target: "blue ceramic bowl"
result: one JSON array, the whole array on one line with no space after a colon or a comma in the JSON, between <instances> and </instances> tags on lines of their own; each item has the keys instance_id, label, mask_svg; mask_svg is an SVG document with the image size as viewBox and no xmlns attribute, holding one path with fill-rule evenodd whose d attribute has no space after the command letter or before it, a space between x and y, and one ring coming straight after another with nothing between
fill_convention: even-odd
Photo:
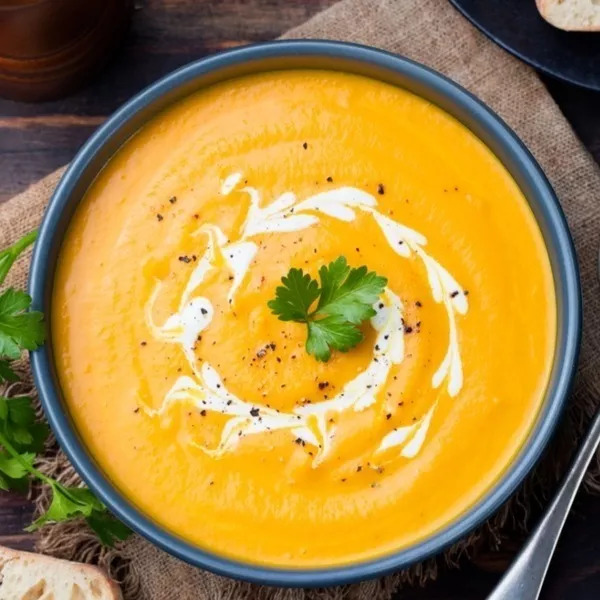
<instances>
[{"instance_id":1,"label":"blue ceramic bowl","mask_svg":"<svg viewBox=\"0 0 600 600\"><path fill-rule=\"evenodd\" d=\"M511 494L534 465L550 438L565 405L577 360L581 327L580 287L575 253L565 219L553 190L537 163L516 135L489 109L464 89L436 72L406 59L367 47L323 41L283 41L240 48L201 60L179 69L146 89L124 105L95 133L79 152L60 182L47 208L33 256L29 286L34 308L50 314L57 257L65 231L77 205L98 172L125 141L152 117L174 102L203 87L233 77L269 70L303 68L332 69L369 76L407 89L439 106L463 123L492 150L512 175L525 195L539 223L549 254L555 282L558 328L554 363L547 392L536 422L525 443L500 480L474 505L452 522L425 539L391 554L365 562L315 569L280 569L238 562L203 550L174 535L147 517L116 488L97 465L79 436L64 404L53 361L51 330L46 345L32 354L32 365L35 379L46 414L60 444L86 483L117 516L135 530L168 552L193 564L227 576L273 585L288 586L325 586L372 578L407 566L437 553L475 528L494 512Z\"/></svg>"}]
</instances>

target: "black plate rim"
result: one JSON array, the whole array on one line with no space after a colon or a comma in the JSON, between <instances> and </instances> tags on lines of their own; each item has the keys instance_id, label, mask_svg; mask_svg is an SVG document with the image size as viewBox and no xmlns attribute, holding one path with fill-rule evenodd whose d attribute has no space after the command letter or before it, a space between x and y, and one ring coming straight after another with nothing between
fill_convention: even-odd
<instances>
[{"instance_id":1,"label":"black plate rim","mask_svg":"<svg viewBox=\"0 0 600 600\"><path fill-rule=\"evenodd\" d=\"M514 49L485 27L478 22L462 5L460 0L448 0L458 12L487 37L499 46L517 58L533 67L537 70L553 78L585 89L600 92L600 84L596 85L572 78L561 73L550 69L538 61L530 58L524 54ZM600 36L600 31L596 33Z\"/></svg>"}]
</instances>

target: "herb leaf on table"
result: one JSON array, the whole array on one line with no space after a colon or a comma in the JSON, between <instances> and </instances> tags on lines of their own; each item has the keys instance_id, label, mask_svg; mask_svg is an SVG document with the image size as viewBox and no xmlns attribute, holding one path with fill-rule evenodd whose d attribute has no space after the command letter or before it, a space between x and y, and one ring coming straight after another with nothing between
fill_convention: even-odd
<instances>
[{"instance_id":1,"label":"herb leaf on table","mask_svg":"<svg viewBox=\"0 0 600 600\"><path fill-rule=\"evenodd\" d=\"M43 314L37 311L27 311L31 303L31 298L24 292L9 288L0 295L0 355L9 359L16 359L20 357L22 350L34 350L44 341Z\"/></svg>"},{"instance_id":2,"label":"herb leaf on table","mask_svg":"<svg viewBox=\"0 0 600 600\"><path fill-rule=\"evenodd\" d=\"M18 377L12 369L8 360L0 360L0 384L4 381L11 383L18 381Z\"/></svg>"},{"instance_id":3,"label":"herb leaf on table","mask_svg":"<svg viewBox=\"0 0 600 600\"><path fill-rule=\"evenodd\" d=\"M52 499L47 511L28 527L27 531L33 531L48 523L64 521L76 518L84 518L103 544L111 546L118 540L125 540L132 531L108 513L106 508L86 487L67 487L38 470L35 466L36 455L43 451L49 432L47 425L38 421L32 399L26 396L6 397L0 395L0 489L26 492L32 479L40 481L51 489ZM0 383L13 383L19 379L11 365L11 361L19 358L24 350L36 350L44 341L45 333L42 313L28 310L32 300L25 292L8 287L0 295ZM36 231L26 235L12 246L0 252L0 285L4 282L11 267L22 252L36 240Z\"/></svg>"}]
</instances>

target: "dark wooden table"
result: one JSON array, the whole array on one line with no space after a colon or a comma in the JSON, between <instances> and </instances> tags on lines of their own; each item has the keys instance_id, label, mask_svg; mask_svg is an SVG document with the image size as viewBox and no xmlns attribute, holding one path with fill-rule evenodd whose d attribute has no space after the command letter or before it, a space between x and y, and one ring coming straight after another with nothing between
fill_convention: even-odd
<instances>
[{"instance_id":1,"label":"dark wooden table","mask_svg":"<svg viewBox=\"0 0 600 600\"><path fill-rule=\"evenodd\" d=\"M59 101L33 105L0 100L0 202L5 201L41 177L70 161L79 147L102 121L124 101L160 76L190 61L210 53L237 45L271 39L331 4L336 0L216 0L212 2L192 0L146 0L135 7L132 31L119 54L95 80L77 93ZM600 600L600 500L596 497L580 494L559 544L542 597L546 600ZM460 570L442 570L437 581L422 589L407 590L401 594L402 599L457 600L481 600L486 597L523 542L523 534L514 532L501 542L500 551L481 555L473 563L463 560ZM545 81L547 86L584 143L600 164L600 94L581 90L553 81ZM35 541L33 536L21 531L31 520L31 505L18 495L0 494L0 544L30 549Z\"/></svg>"}]
</instances>

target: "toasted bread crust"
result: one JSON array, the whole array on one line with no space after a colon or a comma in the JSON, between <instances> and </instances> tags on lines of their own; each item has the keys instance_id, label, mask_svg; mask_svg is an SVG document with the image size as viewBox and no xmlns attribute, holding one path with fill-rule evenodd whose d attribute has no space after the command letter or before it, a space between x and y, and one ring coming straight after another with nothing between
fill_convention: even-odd
<instances>
[{"instance_id":1,"label":"toasted bread crust","mask_svg":"<svg viewBox=\"0 0 600 600\"><path fill-rule=\"evenodd\" d=\"M96 567L54 558L28 552L14 550L0 546L0 600L22 600L32 597L51 597L55 600L123 600L118 585L113 581L100 569Z\"/></svg>"},{"instance_id":2,"label":"toasted bread crust","mask_svg":"<svg viewBox=\"0 0 600 600\"><path fill-rule=\"evenodd\" d=\"M537 7L542 17L550 24L560 29L567 31L600 31L600 5L591 4L590 0L536 0Z\"/></svg>"}]
</instances>

